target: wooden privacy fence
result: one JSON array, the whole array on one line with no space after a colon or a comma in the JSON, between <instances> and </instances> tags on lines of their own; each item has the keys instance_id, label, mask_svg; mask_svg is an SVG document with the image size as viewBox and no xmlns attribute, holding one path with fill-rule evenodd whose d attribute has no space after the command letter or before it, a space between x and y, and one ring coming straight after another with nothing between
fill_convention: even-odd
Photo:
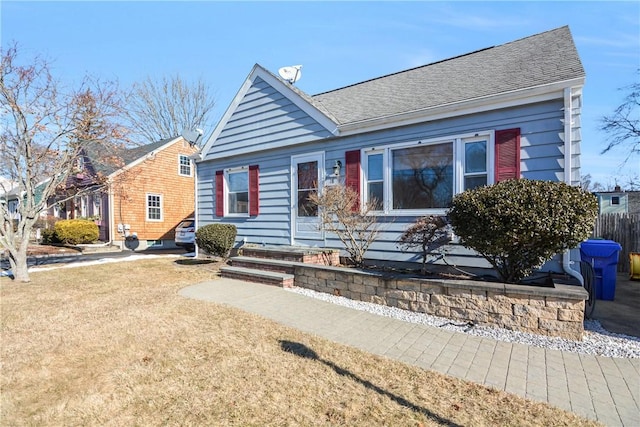
<instances>
[{"instance_id":1,"label":"wooden privacy fence","mask_svg":"<svg viewBox=\"0 0 640 427\"><path fill-rule=\"evenodd\" d=\"M597 218L594 228L593 237L606 239L617 242L622 246L617 267L617 272L629 272L630 267L629 256L630 252L640 252L640 213L612 213L608 214L600 214Z\"/></svg>"}]
</instances>

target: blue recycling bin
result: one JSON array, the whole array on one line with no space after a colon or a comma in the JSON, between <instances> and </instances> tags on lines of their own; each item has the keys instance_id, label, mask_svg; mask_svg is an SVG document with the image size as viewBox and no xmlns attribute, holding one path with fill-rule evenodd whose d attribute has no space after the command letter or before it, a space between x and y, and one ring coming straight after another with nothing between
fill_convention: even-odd
<instances>
[{"instance_id":1,"label":"blue recycling bin","mask_svg":"<svg viewBox=\"0 0 640 427\"><path fill-rule=\"evenodd\" d=\"M620 252L622 248L620 244L614 241L608 240L587 240L581 244L580 248L581 260L592 265L595 273L595 293L596 299L607 300L614 300L616 283L617 267Z\"/></svg>"}]
</instances>

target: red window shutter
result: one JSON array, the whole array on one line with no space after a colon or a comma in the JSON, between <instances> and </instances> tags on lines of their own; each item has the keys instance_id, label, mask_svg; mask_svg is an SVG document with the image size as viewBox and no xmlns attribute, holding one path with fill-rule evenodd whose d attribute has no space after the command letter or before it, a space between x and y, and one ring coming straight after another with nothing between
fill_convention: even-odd
<instances>
[{"instance_id":1,"label":"red window shutter","mask_svg":"<svg viewBox=\"0 0 640 427\"><path fill-rule=\"evenodd\" d=\"M257 216L259 213L259 165L250 165L249 168L249 216Z\"/></svg>"},{"instance_id":2,"label":"red window shutter","mask_svg":"<svg viewBox=\"0 0 640 427\"><path fill-rule=\"evenodd\" d=\"M224 175L222 170L216 171L215 184L215 192L216 216L220 217L224 216Z\"/></svg>"},{"instance_id":3,"label":"red window shutter","mask_svg":"<svg viewBox=\"0 0 640 427\"><path fill-rule=\"evenodd\" d=\"M360 209L360 167L361 155L360 150L355 150L353 151L349 151L345 153L345 160L346 164L345 169L345 186L355 191L359 195L358 202L352 210L356 211Z\"/></svg>"},{"instance_id":4,"label":"red window shutter","mask_svg":"<svg viewBox=\"0 0 640 427\"><path fill-rule=\"evenodd\" d=\"M499 130L495 132L495 183L509 179L520 179L520 128L514 128L516 129Z\"/></svg>"}]
</instances>

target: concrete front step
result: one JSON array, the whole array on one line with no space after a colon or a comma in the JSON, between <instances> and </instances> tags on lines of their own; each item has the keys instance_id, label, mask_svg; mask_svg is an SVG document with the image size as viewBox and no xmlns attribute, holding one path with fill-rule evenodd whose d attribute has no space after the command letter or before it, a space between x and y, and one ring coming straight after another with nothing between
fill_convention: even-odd
<instances>
[{"instance_id":1,"label":"concrete front step","mask_svg":"<svg viewBox=\"0 0 640 427\"><path fill-rule=\"evenodd\" d=\"M248 244L240 248L241 255L246 257L263 258L274 260L316 264L323 265L339 265L340 261L339 256L339 250L324 248L316 248L297 246L267 246Z\"/></svg>"},{"instance_id":2,"label":"concrete front step","mask_svg":"<svg viewBox=\"0 0 640 427\"><path fill-rule=\"evenodd\" d=\"M265 271L277 272L287 274L294 274L295 268L290 261L286 261L262 258L258 258L242 256L237 256L230 259L232 266Z\"/></svg>"},{"instance_id":3,"label":"concrete front step","mask_svg":"<svg viewBox=\"0 0 640 427\"><path fill-rule=\"evenodd\" d=\"M222 266L220 270L221 277L241 280L272 285L286 288L290 288L294 286L294 280L295 276L292 274L270 271L265 271L256 269L233 266Z\"/></svg>"}]
</instances>

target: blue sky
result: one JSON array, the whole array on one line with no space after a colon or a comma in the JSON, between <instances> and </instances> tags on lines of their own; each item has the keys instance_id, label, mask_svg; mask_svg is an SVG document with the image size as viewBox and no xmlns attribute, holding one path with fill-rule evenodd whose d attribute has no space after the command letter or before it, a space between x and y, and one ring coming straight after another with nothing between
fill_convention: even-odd
<instances>
[{"instance_id":1,"label":"blue sky","mask_svg":"<svg viewBox=\"0 0 640 427\"><path fill-rule=\"evenodd\" d=\"M118 81L123 88L148 76L159 78L177 73L187 80L202 78L215 91L217 104L214 121L205 132L210 133L254 65L258 63L275 73L282 66L303 64L302 77L296 86L311 95L361 81L511 41L569 24L587 75L584 96L582 128L582 174L589 173L601 183L613 183L616 178L640 173L640 160L637 156L621 167L628 150L619 149L605 155L599 155L607 135L598 130L600 117L613 112L627 93L617 90L638 80L640 65L640 2L241 2L89 2L34 2L1 0L0 9L2 46L16 40L27 55L40 54L51 60L55 75L69 84L79 81L85 74Z\"/></svg>"}]
</instances>

